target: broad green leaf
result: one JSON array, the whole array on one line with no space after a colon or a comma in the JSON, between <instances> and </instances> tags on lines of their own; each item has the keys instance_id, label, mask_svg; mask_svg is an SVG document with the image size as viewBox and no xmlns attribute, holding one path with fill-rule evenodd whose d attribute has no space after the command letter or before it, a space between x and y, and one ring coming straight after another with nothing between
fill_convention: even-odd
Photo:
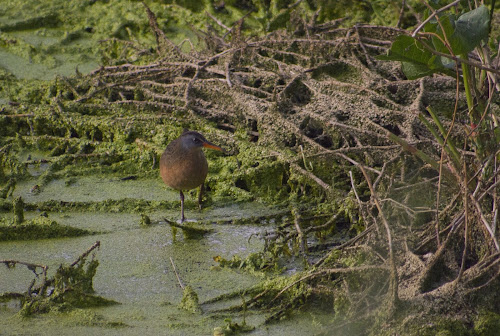
<instances>
[{"instance_id":1,"label":"broad green leaf","mask_svg":"<svg viewBox=\"0 0 500 336\"><path fill-rule=\"evenodd\" d=\"M471 51L480 44L483 40L488 38L489 32L490 18L489 11L486 6L483 5L460 16L455 23L455 30L452 36L452 47L455 54L466 54Z\"/></svg>"},{"instance_id":2,"label":"broad green leaf","mask_svg":"<svg viewBox=\"0 0 500 336\"><path fill-rule=\"evenodd\" d=\"M406 35L401 35L396 38L387 54L376 58L383 60L403 61L402 70L409 79L414 79L429 75L436 72L439 72L453 76L454 63L450 62L448 59L434 55L422 45L422 43L411 37Z\"/></svg>"},{"instance_id":3,"label":"broad green leaf","mask_svg":"<svg viewBox=\"0 0 500 336\"><path fill-rule=\"evenodd\" d=\"M426 50L422 44L411 37L407 35L399 35L393 43L387 55L383 55L378 57L379 59L386 60L392 60L413 62L422 64L426 64L432 55L430 51Z\"/></svg>"},{"instance_id":4,"label":"broad green leaf","mask_svg":"<svg viewBox=\"0 0 500 336\"><path fill-rule=\"evenodd\" d=\"M455 70L456 67L455 62L455 61L449 58L439 56L438 59L440 63L440 67L442 67L446 69Z\"/></svg>"},{"instance_id":5,"label":"broad green leaf","mask_svg":"<svg viewBox=\"0 0 500 336\"><path fill-rule=\"evenodd\" d=\"M437 19L434 19L425 25L424 31L430 33L434 33L440 37L434 36L431 37L434 49L440 52L449 54L449 49L445 45L446 40L444 36L448 37L448 41L452 44L449 40L453 33L455 29L455 19L454 15L450 14L443 14L439 16L439 24ZM442 30L442 29L444 29L444 35Z\"/></svg>"},{"instance_id":6,"label":"broad green leaf","mask_svg":"<svg viewBox=\"0 0 500 336\"><path fill-rule=\"evenodd\" d=\"M411 80L416 79L430 75L436 71L429 68L428 66L416 63L406 62L402 62L402 70L406 76L407 78Z\"/></svg>"},{"instance_id":7,"label":"broad green leaf","mask_svg":"<svg viewBox=\"0 0 500 336\"><path fill-rule=\"evenodd\" d=\"M447 13L439 15L437 19L435 18L427 23L424 28L424 32L434 33L440 37L432 36L432 43L435 50L445 53L450 54L449 49L445 46L444 41L448 41L454 55L459 55L466 54L471 51L480 44L482 40L487 38L489 33L489 11L484 5L477 8L462 15L457 19L454 14Z\"/></svg>"},{"instance_id":8,"label":"broad green leaf","mask_svg":"<svg viewBox=\"0 0 500 336\"><path fill-rule=\"evenodd\" d=\"M439 59L423 46L422 43L411 37L406 35L401 35L396 38L387 54L388 55L380 56L377 59L399 61L403 62L402 69L406 76L410 79L414 79L429 75L435 72L445 71L445 69Z\"/></svg>"},{"instance_id":9,"label":"broad green leaf","mask_svg":"<svg viewBox=\"0 0 500 336\"><path fill-rule=\"evenodd\" d=\"M386 56L378 56L378 59L385 60L393 60L403 62L402 67L404 73L410 79L414 79L429 75L436 72L440 72L454 77L455 62L449 58L436 55L426 48L432 48L437 51L446 54L461 55L466 54L471 51L487 38L489 33L489 11L484 5L477 8L462 15L457 19L454 14L444 13L430 21L424 26L424 31L428 33L433 33L424 48L424 43L406 35L402 35L396 38ZM449 43L448 48L444 43Z\"/></svg>"}]
</instances>

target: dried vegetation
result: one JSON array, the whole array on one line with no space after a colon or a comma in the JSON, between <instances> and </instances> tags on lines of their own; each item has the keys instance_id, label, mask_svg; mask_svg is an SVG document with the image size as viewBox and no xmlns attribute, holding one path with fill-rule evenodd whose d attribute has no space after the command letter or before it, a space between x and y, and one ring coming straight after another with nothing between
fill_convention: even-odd
<instances>
[{"instance_id":1,"label":"dried vegetation","mask_svg":"<svg viewBox=\"0 0 500 336\"><path fill-rule=\"evenodd\" d=\"M103 67L86 76L62 81L52 97L53 113L63 119L66 111L74 111L87 118L110 118L110 122L125 124L130 144L152 152L153 159L160 149L152 138L135 136L151 122L182 125L216 125L212 132L243 162L230 178L213 187L232 182L235 188L251 192L287 194L291 212L275 231L261 237L267 244L263 255L233 264L249 265L258 270L269 269L277 259L292 255L304 262L306 270L291 277L276 277L242 293L246 298L245 304L231 309L269 308L272 312L269 321L277 319L300 307L322 306L334 309L343 329L392 324L400 332L415 333L410 329L425 322L429 315L470 323L480 308L498 312L500 271L497 224L497 166L495 157L480 163L470 142L471 130L461 121L466 120L466 102L453 77L433 76L415 80L406 80L397 63L378 61L375 56L385 53L396 36L406 33L398 28L365 25L343 28L340 20L319 24L292 13L289 28L260 37L246 37L241 31L244 19L229 28L214 18L214 23L228 31L221 37L212 30L197 33L207 46L202 51L190 47L188 41L180 46L169 41L157 24L155 14L145 7L158 44L157 54L138 45L112 40L104 42L123 57L140 54L155 62L127 63ZM459 151L463 163L471 166L468 176L478 176L489 170L488 178L470 188L460 173L439 165L442 146L418 117L433 121L424 108L432 105ZM88 148L108 137L97 125L91 127L87 121ZM348 221L350 238L341 244L333 241L330 233ZM493 115L499 115L498 92L493 89L490 107ZM129 111L127 115L116 117L107 112L119 107ZM265 191L258 182L273 180ZM90 152L77 154L79 158L101 154ZM229 295L205 303L226 299ZM113 153L102 153L109 159Z\"/></svg>"}]
</instances>

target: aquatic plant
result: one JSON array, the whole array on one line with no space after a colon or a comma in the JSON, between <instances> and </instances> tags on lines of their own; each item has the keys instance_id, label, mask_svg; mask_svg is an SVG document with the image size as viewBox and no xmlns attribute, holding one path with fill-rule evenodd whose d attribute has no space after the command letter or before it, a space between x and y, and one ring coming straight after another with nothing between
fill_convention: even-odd
<instances>
[{"instance_id":1,"label":"aquatic plant","mask_svg":"<svg viewBox=\"0 0 500 336\"><path fill-rule=\"evenodd\" d=\"M116 301L107 299L94 295L93 280L99 264L95 256L95 249L100 246L100 242L98 241L69 265L60 265L53 276L48 277L48 266L13 260L0 260L5 265L9 268L13 268L17 265L21 265L25 266L34 273L35 277L25 293L2 293L2 300L20 299L21 303L21 308L19 312L20 316L29 317L38 314L60 311L69 311L76 308L80 308L102 306L117 304ZM86 259L92 252L91 261Z\"/></svg>"},{"instance_id":2,"label":"aquatic plant","mask_svg":"<svg viewBox=\"0 0 500 336\"><path fill-rule=\"evenodd\" d=\"M137 3L127 25L112 26L113 38L106 38L99 47L104 66L87 74L60 79L33 89L14 82L9 90L13 102L2 111L0 149L2 163L0 177L6 197L12 188L7 181L28 179L27 168L47 165L46 175L40 176L32 190L41 192L53 179L98 174L120 178L157 176L158 158L165 145L187 126L217 137L232 155L225 157L208 154L212 169L208 182L209 203L258 200L284 207L286 214L272 219L277 227L259 236L264 242L264 250L246 258L218 259L222 266L254 272L279 271L298 259L301 267L294 275L273 276L252 288L218 298L244 295L244 302L233 310L264 309L269 312L268 324L299 310L318 306L334 311L333 321L378 332L391 320L399 331L430 316L424 308L431 303L434 310L452 312L467 303L472 308L462 320L471 323L478 305L493 309L498 301L498 254L494 243L496 214L484 211L496 207L496 175L495 120L499 112L497 95L488 96L489 110L480 109L481 87L494 92L493 86L471 86L472 68L460 70L468 80L465 97L457 93L455 78L436 76L415 80L407 79L437 72L455 75L446 42L455 21L461 23L484 13L444 13L449 7L428 9L427 35L411 40L403 28L425 22L413 7L426 5L406 0L404 7L382 6L382 2L341 1L348 8L358 9L351 18L338 18L344 9L310 1L287 1L224 3L184 1L170 7L174 16L189 10L204 14L188 16L198 42L176 41L157 2L147 7ZM146 213L151 209L173 206L169 203L124 199L99 202L50 202L24 205L30 209L59 210L78 209ZM391 52L406 57L402 69L398 63L381 61L374 56L386 53L392 43ZM35 148L49 154L44 159L24 159L21 154L25 148ZM378 23L395 23L395 27L352 23L375 17ZM66 36L68 42L86 33L83 28ZM473 117L453 119L462 107ZM485 79L494 71L482 67L478 77ZM475 159L473 173L461 173ZM479 183L471 191L466 176ZM438 56L427 50L423 43L432 44ZM27 46L20 45L17 52L24 53ZM91 21L112 20L93 17ZM140 34L150 29L152 35ZM235 325L229 320L226 329ZM258 222L268 218L253 218Z\"/></svg>"}]
</instances>

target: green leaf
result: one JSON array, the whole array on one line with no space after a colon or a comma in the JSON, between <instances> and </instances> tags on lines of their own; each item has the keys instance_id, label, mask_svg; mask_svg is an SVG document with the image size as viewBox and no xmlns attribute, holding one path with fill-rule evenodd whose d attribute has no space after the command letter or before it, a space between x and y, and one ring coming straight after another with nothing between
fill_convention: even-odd
<instances>
[{"instance_id":1,"label":"green leaf","mask_svg":"<svg viewBox=\"0 0 500 336\"><path fill-rule=\"evenodd\" d=\"M450 45L454 55L466 54L471 51L480 44L482 40L487 38L489 33L489 26L490 22L488 9L484 5L465 13L457 19L454 14L447 13L439 15L439 21L435 18L426 24L424 28L424 32L434 33L440 37L432 36L432 43L435 50L445 53L450 54L450 52L443 42L447 39Z\"/></svg>"},{"instance_id":2,"label":"green leaf","mask_svg":"<svg viewBox=\"0 0 500 336\"><path fill-rule=\"evenodd\" d=\"M402 70L409 79L414 79L429 75L436 72L440 72L454 77L455 62L449 58L435 55L426 48L431 48L439 52L450 55L449 47L454 55L461 55L466 54L471 51L487 38L489 33L489 11L484 5L477 8L462 15L457 19L455 15L447 13L439 15L439 21L435 18L425 25L424 31L433 34L427 42L426 47L421 42L410 36L406 35L398 36L391 46L387 55L379 56L378 59L383 60L403 61ZM451 45L446 48L445 41Z\"/></svg>"},{"instance_id":3,"label":"green leaf","mask_svg":"<svg viewBox=\"0 0 500 336\"><path fill-rule=\"evenodd\" d=\"M267 29L268 32L274 31L278 29L286 27L287 24L290 20L291 10L289 9L283 9L269 21Z\"/></svg>"},{"instance_id":4,"label":"green leaf","mask_svg":"<svg viewBox=\"0 0 500 336\"><path fill-rule=\"evenodd\" d=\"M433 48L440 52L449 54L449 50L444 43L446 40L444 36L446 36L449 40L454 32L455 28L455 19L454 15L450 14L441 14L439 17L439 23L435 18L425 25L424 32L433 33L439 36L431 36ZM442 27L445 30L443 35Z\"/></svg>"},{"instance_id":5,"label":"green leaf","mask_svg":"<svg viewBox=\"0 0 500 336\"><path fill-rule=\"evenodd\" d=\"M421 43L417 41L413 38L407 35L399 35L393 43L387 55L382 55L378 57L378 59L385 60L390 60L403 61L414 62L422 64L426 64L432 55L429 51L425 49Z\"/></svg>"},{"instance_id":6,"label":"green leaf","mask_svg":"<svg viewBox=\"0 0 500 336\"><path fill-rule=\"evenodd\" d=\"M481 6L460 16L455 23L455 31L451 37L452 41L452 47L455 54L466 54L471 51L480 44L483 40L487 39L489 34L490 18L489 11L486 6L482 5Z\"/></svg>"},{"instance_id":7,"label":"green leaf","mask_svg":"<svg viewBox=\"0 0 500 336\"><path fill-rule=\"evenodd\" d=\"M429 75L436 72L445 70L441 62L417 40L407 35L401 35L396 38L391 47L387 55L376 57L379 59L384 60L403 61L402 70L409 79L414 79Z\"/></svg>"},{"instance_id":8,"label":"green leaf","mask_svg":"<svg viewBox=\"0 0 500 336\"><path fill-rule=\"evenodd\" d=\"M406 62L402 62L402 70L406 76L407 78L411 80L416 79L430 75L436 71L431 69L427 66L416 63Z\"/></svg>"}]
</instances>

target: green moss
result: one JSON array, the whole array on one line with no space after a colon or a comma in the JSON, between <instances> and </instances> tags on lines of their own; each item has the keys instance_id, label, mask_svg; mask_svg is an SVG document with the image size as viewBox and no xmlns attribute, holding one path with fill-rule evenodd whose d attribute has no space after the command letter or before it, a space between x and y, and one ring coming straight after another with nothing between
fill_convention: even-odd
<instances>
[{"instance_id":1,"label":"green moss","mask_svg":"<svg viewBox=\"0 0 500 336\"><path fill-rule=\"evenodd\" d=\"M33 219L27 220L21 224L17 224L14 220L6 218L0 218L0 241L31 240L51 238L70 237L74 237L92 234L94 233L86 230L58 224L58 223L43 216L40 216Z\"/></svg>"},{"instance_id":2,"label":"green moss","mask_svg":"<svg viewBox=\"0 0 500 336\"><path fill-rule=\"evenodd\" d=\"M141 213L140 226L146 227L151 225L151 221L150 217L143 213Z\"/></svg>"},{"instance_id":3,"label":"green moss","mask_svg":"<svg viewBox=\"0 0 500 336\"><path fill-rule=\"evenodd\" d=\"M192 287L188 285L184 288L183 295L182 299L179 305L179 308L186 310L192 313L197 313L201 312L201 308L199 304L198 294L194 291Z\"/></svg>"},{"instance_id":4,"label":"green moss","mask_svg":"<svg viewBox=\"0 0 500 336\"><path fill-rule=\"evenodd\" d=\"M500 329L500 314L494 312L488 311L482 311L477 316L474 321L474 329L475 333L479 336L492 336L497 335Z\"/></svg>"},{"instance_id":5,"label":"green moss","mask_svg":"<svg viewBox=\"0 0 500 336\"><path fill-rule=\"evenodd\" d=\"M235 254L230 260L218 256L213 259L219 263L220 267L224 267L231 268L239 270L244 270L253 274L260 275L262 276L265 271L270 271L279 273L283 270L278 263L279 259L271 254L270 252L260 252L256 253L250 253L247 257L243 259L239 256Z\"/></svg>"},{"instance_id":6,"label":"green moss","mask_svg":"<svg viewBox=\"0 0 500 336\"><path fill-rule=\"evenodd\" d=\"M17 197L14 201L13 205L14 219L14 225L21 225L24 221L24 203L21 197Z\"/></svg>"},{"instance_id":7,"label":"green moss","mask_svg":"<svg viewBox=\"0 0 500 336\"><path fill-rule=\"evenodd\" d=\"M472 336L472 332L468 329L463 321L455 320L447 320L445 319L440 321L433 321L431 325L419 325L415 326L414 330L410 331L408 335L431 336Z\"/></svg>"},{"instance_id":8,"label":"green moss","mask_svg":"<svg viewBox=\"0 0 500 336\"><path fill-rule=\"evenodd\" d=\"M62 313L53 313L54 317L58 319L58 322L61 322L66 325L90 326L93 327L103 327L114 328L127 327L128 325L120 321L110 321L106 320L103 316L95 312L84 309L79 309L77 308L70 311Z\"/></svg>"},{"instance_id":9,"label":"green moss","mask_svg":"<svg viewBox=\"0 0 500 336\"><path fill-rule=\"evenodd\" d=\"M60 265L53 278L48 279L44 279L40 287L33 290L37 295L30 292L23 297L21 301L22 305L19 315L25 317L52 312L66 312L71 311L76 308L82 308L106 306L116 304L116 301L107 299L94 295L93 282L99 263L93 256L89 262L85 257L81 257L77 262L71 265ZM53 286L53 290L47 291L48 285Z\"/></svg>"},{"instance_id":10,"label":"green moss","mask_svg":"<svg viewBox=\"0 0 500 336\"><path fill-rule=\"evenodd\" d=\"M244 320L241 325L238 323L234 322L229 318L228 318L224 320L225 324L223 327L218 327L214 328L213 335L216 336L222 336L239 335L243 333L247 333L252 331L256 328L255 327L247 325Z\"/></svg>"}]
</instances>

